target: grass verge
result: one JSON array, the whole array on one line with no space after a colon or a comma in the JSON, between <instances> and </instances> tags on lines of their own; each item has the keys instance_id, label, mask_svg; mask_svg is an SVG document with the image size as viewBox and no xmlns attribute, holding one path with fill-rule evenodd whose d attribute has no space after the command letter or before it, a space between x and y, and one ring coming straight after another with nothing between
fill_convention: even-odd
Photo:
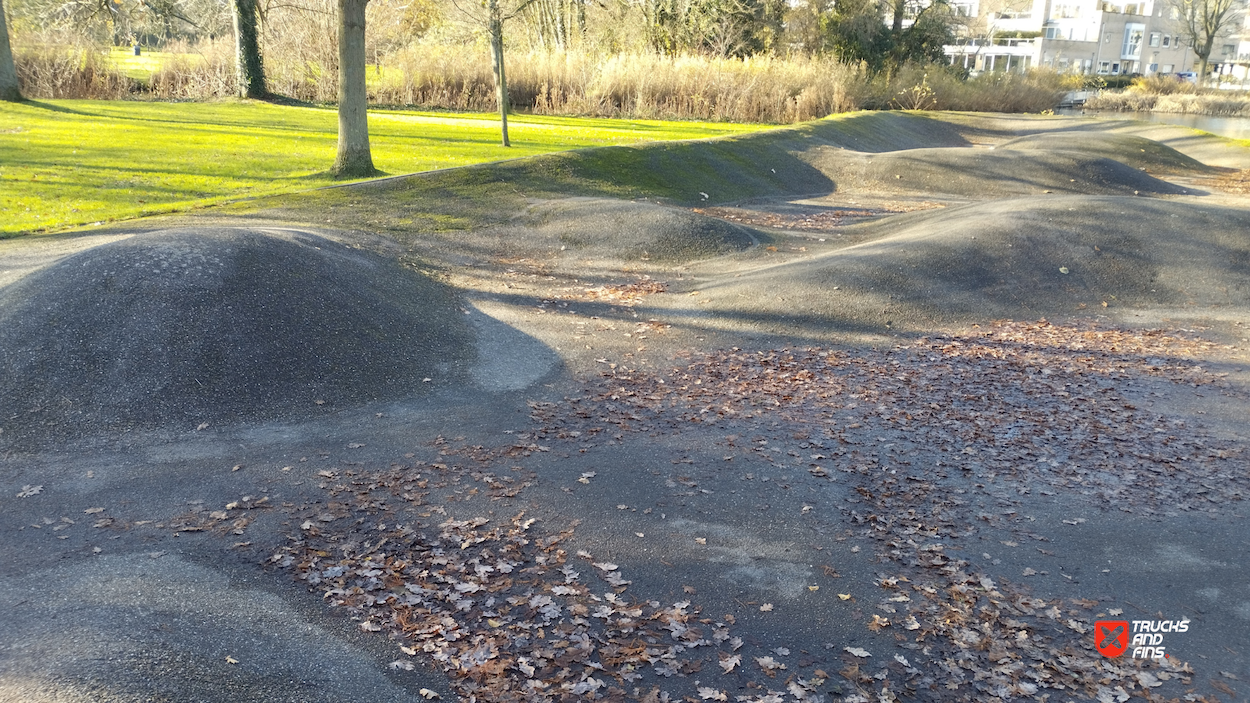
<instances>
[{"instance_id":1,"label":"grass verge","mask_svg":"<svg viewBox=\"0 0 1250 703\"><path fill-rule=\"evenodd\" d=\"M335 182L325 172L334 159L338 119L333 109L237 101L210 103L165 103L59 100L0 105L0 236L65 228L77 225L179 211L242 198L305 190ZM492 115L377 111L370 114L371 140L376 167L391 174L411 173L587 147L633 144L644 141L696 139L757 131L760 125L581 118L518 115L510 119L513 148L499 147L497 122Z\"/></svg>"}]
</instances>

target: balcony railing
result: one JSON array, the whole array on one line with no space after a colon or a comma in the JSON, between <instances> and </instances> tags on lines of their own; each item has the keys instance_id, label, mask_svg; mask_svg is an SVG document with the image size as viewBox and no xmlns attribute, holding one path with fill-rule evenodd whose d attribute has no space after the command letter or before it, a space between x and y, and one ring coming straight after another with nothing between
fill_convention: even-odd
<instances>
[{"instance_id":1,"label":"balcony railing","mask_svg":"<svg viewBox=\"0 0 1250 703\"><path fill-rule=\"evenodd\" d=\"M979 47L997 46L1004 47L1032 47L1037 39L1030 38L1026 39L1016 38L995 38L991 40L984 38L974 38L961 41L958 46Z\"/></svg>"}]
</instances>

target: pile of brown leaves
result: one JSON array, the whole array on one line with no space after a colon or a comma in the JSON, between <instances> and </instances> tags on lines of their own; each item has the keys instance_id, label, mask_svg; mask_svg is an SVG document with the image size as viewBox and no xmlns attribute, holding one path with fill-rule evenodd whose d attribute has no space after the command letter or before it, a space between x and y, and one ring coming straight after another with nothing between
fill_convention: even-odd
<instances>
[{"instance_id":1,"label":"pile of brown leaves","mask_svg":"<svg viewBox=\"0 0 1250 703\"><path fill-rule=\"evenodd\" d=\"M1228 173L1223 175L1200 180L1200 185L1235 194L1250 194L1250 168L1240 170L1232 170Z\"/></svg>"},{"instance_id":2,"label":"pile of brown leaves","mask_svg":"<svg viewBox=\"0 0 1250 703\"><path fill-rule=\"evenodd\" d=\"M743 665L742 639L731 634L727 623L699 617L699 609L687 600L669 604L633 598L618 565L596 560L586 551L573 556L561 547L577 526L546 536L530 532L535 522L521 514L502 520L481 516L457 519L431 498L446 502L486 500L488 506L515 495L530 483L480 470L417 461L382 472L358 470L320 472L331 499L325 505L304 507L298 533L269 559L272 564L293 569L299 578L320 589L331 604L352 610L366 631L388 631L408 657L430 657L449 674L456 691L465 701L642 701L662 703L675 699L653 683L700 673L705 680L713 675L703 664L716 661L721 676ZM452 448L441 437L433 442L443 456L462 455L483 464L546 449L524 441L492 451L482 447ZM814 700L823 679L792 679L784 685L798 701ZM780 703L785 692L752 683L762 694L733 698L739 702ZM686 685L701 700L728 701L730 695L719 687ZM392 667L412 670L412 661L399 658ZM761 680L772 673L760 668Z\"/></svg>"},{"instance_id":3,"label":"pile of brown leaves","mask_svg":"<svg viewBox=\"0 0 1250 703\"><path fill-rule=\"evenodd\" d=\"M1130 512L1214 511L1217 504L1246 497L1245 480L1221 481L1240 448L1204 438L1180 421L1142 411L1124 397L1126 387L1149 378L1197 386L1227 387L1220 376L1206 372L1193 357L1215 351L1213 343L1164 334L1054 325L1006 322L983 332L957 337L925 339L884 352L841 352L817 348L748 352L735 349L690 357L687 366L661 374L622 365L604 371L597 390L582 398L536 407L534 417L551 433L597 424L637 430L677 430L689 424L711 424L748 433L766 415L786 421L790 426L815 427L839 446L818 468L843 460L857 435L889 433L889 440L935 449L946 457L937 466L1051 484L1040 492L1061 488L1113 502L1132 497Z\"/></svg>"},{"instance_id":4,"label":"pile of brown leaves","mask_svg":"<svg viewBox=\"0 0 1250 703\"><path fill-rule=\"evenodd\" d=\"M820 209L798 214L786 214L741 208L718 207L704 208L694 208L692 212L745 225L778 229L825 232L882 215L945 207L938 203L923 201L919 202L894 202L876 207L844 207Z\"/></svg>"},{"instance_id":5,"label":"pile of brown leaves","mask_svg":"<svg viewBox=\"0 0 1250 703\"><path fill-rule=\"evenodd\" d=\"M1017 540L1048 540L1029 531L1014 507L1023 493L1076 495L1107 508L1141 513L1214 512L1250 491L1238 447L1214 440L1168 417L1138 409L1128 397L1153 383L1183 384L1209 392L1228 392L1222 378L1203 369L1197 358L1215 350L1209 342L1173 334L1039 323L1004 323L965 335L927 339L885 351L840 351L814 348L687 355L685 364L661 374L613 363L579 395L557 403L531 403L536 428L502 447L453 447L440 438L433 444L446 461L466 459L473 467L416 461L384 471L322 471L329 501L306 511L290 544L271 557L362 618L362 629L389 632L410 656L427 656L444 666L460 695L469 701L628 700L705 700L765 703L822 700L827 677L774 679L781 667L771 656L753 657L726 622L703 618L689 601L668 604L632 595L619 566L563 549L574 528L540 535L523 513L503 520L488 516L532 482L533 474L497 475L490 467L557 448L591 450L632 433L730 432L728 442L779 469L788 480L853 485L842 521L874 544L885 570L868 629L894 635L904 653L876 659L859 647L843 648L845 703L904 700L998 701L1077 698L1122 703L1132 695L1163 701L1158 691L1192 683L1192 668L1174 659L1159 663L1109 661L1094 652L1090 633L1099 601L1042 599L949 553L982 527L1012 530ZM1001 506L993 513L971 507L976 491ZM716 686L716 677L734 673L733 686ZM746 679L750 695L729 694Z\"/></svg>"},{"instance_id":6,"label":"pile of brown leaves","mask_svg":"<svg viewBox=\"0 0 1250 703\"><path fill-rule=\"evenodd\" d=\"M647 296L664 292L667 288L663 282L652 280L650 276L643 276L641 280L627 284L607 284L595 287L590 287L579 289L564 289L555 296L557 299L599 302L626 307L631 307L639 303Z\"/></svg>"},{"instance_id":7,"label":"pile of brown leaves","mask_svg":"<svg viewBox=\"0 0 1250 703\"><path fill-rule=\"evenodd\" d=\"M1205 371L1196 359L1217 349L1209 342L1171 334L1043 323L1004 323L961 336L928 339L883 352L841 352L815 348L754 352L736 350L690 356L687 365L659 374L620 366L604 371L595 393L534 409L549 437L575 436L609 427L635 432L676 433L691 425L752 434L756 458L824 480L852 480L863 507L844 511L899 573L878 579L885 592L868 628L892 631L931 662L926 671L896 656L897 665L869 674L855 660L841 673L860 690L845 701L895 700L897 695L923 699L974 701L1031 699L1044 692L1123 702L1131 694L1163 701L1153 690L1169 681L1188 686L1193 670L1173 658L1161 664L1121 663L1100 657L1091 644L1093 600L1064 601L1035 599L1022 587L1001 583L945 552L985 524L1016 530L1022 539L1047 540L1016 524L1013 493L1078 494L1108 509L1142 513L1217 512L1224 503L1244 500L1249 489L1240 447L1212 439L1174 419L1140 410L1124 396L1137 385L1160 382L1226 391L1222 377ZM969 507L968 486L992 495L1005 510L978 513Z\"/></svg>"}]
</instances>

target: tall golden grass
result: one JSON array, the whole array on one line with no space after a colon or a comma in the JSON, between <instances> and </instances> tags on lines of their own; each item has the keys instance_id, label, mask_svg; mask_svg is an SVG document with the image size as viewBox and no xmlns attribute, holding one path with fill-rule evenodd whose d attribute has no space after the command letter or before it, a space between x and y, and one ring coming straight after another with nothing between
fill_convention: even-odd
<instances>
[{"instance_id":1,"label":"tall golden grass","mask_svg":"<svg viewBox=\"0 0 1250 703\"><path fill-rule=\"evenodd\" d=\"M1118 92L1104 91L1085 102L1085 108L1093 110L1155 112L1210 115L1219 116L1250 116L1250 93L1242 91L1228 91L1211 88L1200 88L1192 83L1181 81L1165 76L1152 76L1135 79L1127 89Z\"/></svg>"},{"instance_id":2,"label":"tall golden grass","mask_svg":"<svg viewBox=\"0 0 1250 703\"><path fill-rule=\"evenodd\" d=\"M1070 88L1071 76L1044 69L1036 69L1025 74L991 72L966 80L941 67L911 65L905 67L887 81L878 77L859 105L867 109L915 109L1017 113L1024 112L1040 112L1056 107Z\"/></svg>"},{"instance_id":3,"label":"tall golden grass","mask_svg":"<svg viewBox=\"0 0 1250 703\"><path fill-rule=\"evenodd\" d=\"M688 119L787 124L858 109L930 109L1011 112L1035 112L1055 107L1063 93L1062 79L1053 73L992 74L966 81L940 66L906 67L890 77L870 75L865 67L822 57L754 57L743 60L692 56L667 57L639 53L602 56L572 51L513 52L506 59L512 109L541 114L660 119ZM26 92L32 97L69 97L204 100L232 96L236 88L232 48L228 42L201 45L164 64L147 82L134 81L108 69L100 53L76 48L73 60L52 60L66 51L19 51L16 57ZM495 110L494 86L488 51L462 45L413 44L389 55L369 68L369 98L373 104L468 111ZM331 41L301 46L269 47L265 58L270 89L279 95L310 102L333 102L337 93L337 57L325 49Z\"/></svg>"},{"instance_id":4,"label":"tall golden grass","mask_svg":"<svg viewBox=\"0 0 1250 703\"><path fill-rule=\"evenodd\" d=\"M779 123L792 123L858 108L867 77L862 69L822 58L783 59L764 57L741 60L695 56L667 57L645 54L623 54L601 58L574 52L532 52L512 55L506 64L511 102L518 109L543 114L564 114L647 119L692 119ZM494 109L494 90L488 54L447 47L412 47L396 57L391 75L370 91L373 100L383 103L470 110Z\"/></svg>"},{"instance_id":5,"label":"tall golden grass","mask_svg":"<svg viewBox=\"0 0 1250 703\"><path fill-rule=\"evenodd\" d=\"M224 41L199 45L193 49L176 53L173 59L164 63L159 70L155 71L145 86L145 93L155 99L166 100L196 100L211 99L234 95L238 89L233 47Z\"/></svg>"},{"instance_id":6,"label":"tall golden grass","mask_svg":"<svg viewBox=\"0 0 1250 703\"><path fill-rule=\"evenodd\" d=\"M90 45L58 42L49 44L21 45L14 47L15 66L23 94L29 98L53 98L122 99L133 95L140 87L135 81L108 66L103 54Z\"/></svg>"}]
</instances>

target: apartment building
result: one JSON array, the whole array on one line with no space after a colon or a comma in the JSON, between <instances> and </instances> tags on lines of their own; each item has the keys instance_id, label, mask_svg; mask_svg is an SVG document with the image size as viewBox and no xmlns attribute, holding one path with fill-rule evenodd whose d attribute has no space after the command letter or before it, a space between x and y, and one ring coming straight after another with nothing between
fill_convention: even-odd
<instances>
[{"instance_id":1,"label":"apartment building","mask_svg":"<svg viewBox=\"0 0 1250 703\"><path fill-rule=\"evenodd\" d=\"M1226 41L1218 42L1211 55L1211 62L1217 65L1212 68L1219 77L1219 81L1245 86L1250 83L1250 3L1248 3L1247 10L1243 12L1237 33Z\"/></svg>"},{"instance_id":2,"label":"apartment building","mask_svg":"<svg viewBox=\"0 0 1250 703\"><path fill-rule=\"evenodd\" d=\"M1129 74L1169 74L1193 70L1194 56L1183 42L1174 12L1161 0L955 0L955 11L966 19L962 38L957 44L945 47L945 52L953 64L962 66L976 73L990 71L1023 71L1036 65L1077 73L1110 75Z\"/></svg>"}]
</instances>

